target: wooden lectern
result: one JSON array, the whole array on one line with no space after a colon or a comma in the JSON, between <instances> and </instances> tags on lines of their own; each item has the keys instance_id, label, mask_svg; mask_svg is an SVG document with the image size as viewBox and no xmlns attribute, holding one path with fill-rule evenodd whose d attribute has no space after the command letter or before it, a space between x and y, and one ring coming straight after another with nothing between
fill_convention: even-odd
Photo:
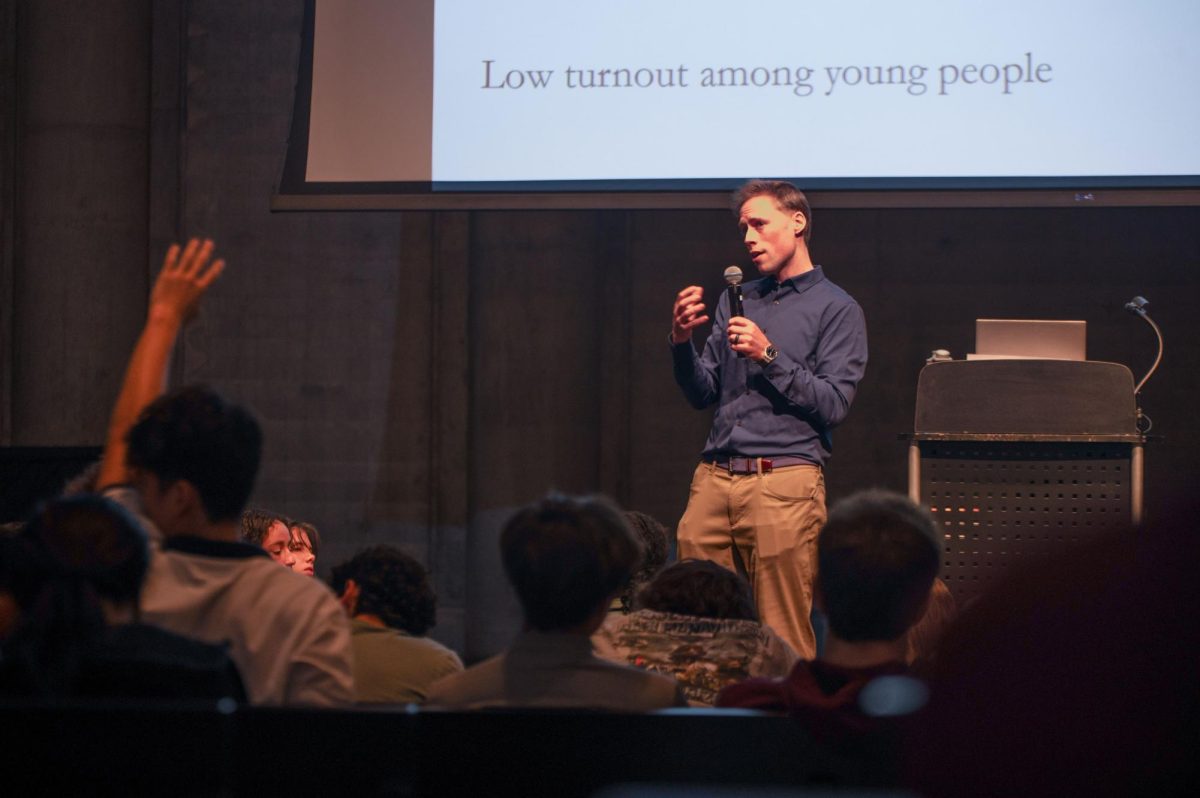
<instances>
[{"instance_id":1,"label":"wooden lectern","mask_svg":"<svg viewBox=\"0 0 1200 798\"><path fill-rule=\"evenodd\" d=\"M909 495L932 512L944 536L942 575L961 608L984 590L999 573L1022 559L1069 547L1105 531L1123 529L1141 521L1144 437L1139 431L1132 373L1123 365L1104 362L1057 360L975 360L932 362L921 371L918 383L914 431L909 438Z\"/></svg>"}]
</instances>

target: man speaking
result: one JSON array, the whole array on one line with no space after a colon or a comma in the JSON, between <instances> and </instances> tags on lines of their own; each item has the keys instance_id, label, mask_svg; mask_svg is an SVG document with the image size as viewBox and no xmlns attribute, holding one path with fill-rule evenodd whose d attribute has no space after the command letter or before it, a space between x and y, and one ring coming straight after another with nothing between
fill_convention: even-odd
<instances>
[{"instance_id":1,"label":"man speaking","mask_svg":"<svg viewBox=\"0 0 1200 798\"><path fill-rule=\"evenodd\" d=\"M724 293L718 301L711 332L700 355L690 343L693 330L709 321L700 286L688 286L679 293L674 304L671 338L675 377L690 403L698 409L717 403L711 431L693 477L688 505L678 527L679 556L712 560L746 575L753 587L760 618L791 644L803 659L816 656L815 635L810 621L816 538L826 516L823 468L831 453L831 429L845 419L867 361L866 323L860 306L813 264L808 250L812 216L806 196L788 182L751 180L734 194L733 205L746 248L762 278Z\"/></svg>"}]
</instances>

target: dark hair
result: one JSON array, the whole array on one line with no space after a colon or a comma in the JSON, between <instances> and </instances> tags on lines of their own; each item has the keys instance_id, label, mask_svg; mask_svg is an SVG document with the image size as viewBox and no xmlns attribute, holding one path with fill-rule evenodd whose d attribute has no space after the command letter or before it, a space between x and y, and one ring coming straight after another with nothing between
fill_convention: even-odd
<instances>
[{"instance_id":1,"label":"dark hair","mask_svg":"<svg viewBox=\"0 0 1200 798\"><path fill-rule=\"evenodd\" d=\"M940 554L935 523L929 515L903 495L873 489L855 494L834 505L817 540L818 564L816 583L831 632L846 641L891 641L899 638L915 623L929 595L938 570Z\"/></svg>"},{"instance_id":2,"label":"dark hair","mask_svg":"<svg viewBox=\"0 0 1200 798\"><path fill-rule=\"evenodd\" d=\"M668 554L668 534L665 526L652 516L640 511L625 511L624 516L631 529L642 543L643 552L636 571L620 597L622 611L628 613L633 609L635 594L659 572L666 563Z\"/></svg>"},{"instance_id":3,"label":"dark hair","mask_svg":"<svg viewBox=\"0 0 1200 798\"><path fill-rule=\"evenodd\" d=\"M812 211L806 196L794 184L785 181L756 179L745 183L734 192L731 198L732 209L735 217L740 217L742 207L748 200L760 196L770 196L781 209L790 212L800 212L804 215L806 222L802 235L806 245L810 242L813 223Z\"/></svg>"},{"instance_id":4,"label":"dark hair","mask_svg":"<svg viewBox=\"0 0 1200 798\"><path fill-rule=\"evenodd\" d=\"M345 592L347 582L352 579L360 587L356 613L376 615L388 626L416 635L423 635L435 624L437 600L426 570L417 560L392 546L380 545L359 551L352 559L335 567L331 575L331 585L335 593L340 596Z\"/></svg>"},{"instance_id":5,"label":"dark hair","mask_svg":"<svg viewBox=\"0 0 1200 798\"><path fill-rule=\"evenodd\" d=\"M258 423L248 411L236 405L227 403L215 392L205 386L190 386L159 398L145 409L129 433L127 462L130 467L145 469L167 484L182 479L194 484L210 523L235 520L244 508L252 491L261 456L262 436Z\"/></svg>"},{"instance_id":6,"label":"dark hair","mask_svg":"<svg viewBox=\"0 0 1200 798\"><path fill-rule=\"evenodd\" d=\"M687 559L666 567L639 593L637 603L639 608L671 613L709 618L757 620L758 616L749 584L742 576L711 561Z\"/></svg>"},{"instance_id":7,"label":"dark hair","mask_svg":"<svg viewBox=\"0 0 1200 798\"><path fill-rule=\"evenodd\" d=\"M519 511L507 522L500 536L501 555L505 571L518 597L529 625L541 631L564 630L582 623L629 581L641 554L641 546L616 506L604 497L574 497L551 494L540 501Z\"/></svg>"},{"instance_id":8,"label":"dark hair","mask_svg":"<svg viewBox=\"0 0 1200 798\"><path fill-rule=\"evenodd\" d=\"M276 513L260 508L251 508L244 511L241 515L241 524L240 537L242 541L262 547L273 525L278 522L290 528L289 519Z\"/></svg>"},{"instance_id":9,"label":"dark hair","mask_svg":"<svg viewBox=\"0 0 1200 798\"><path fill-rule=\"evenodd\" d=\"M55 501L40 508L18 536L35 555L37 575L47 579L62 577L82 580L91 585L97 595L121 604L136 603L149 563L149 543L145 532L131 514L112 500L96 495L81 495Z\"/></svg>"},{"instance_id":10,"label":"dark hair","mask_svg":"<svg viewBox=\"0 0 1200 798\"><path fill-rule=\"evenodd\" d=\"M306 522L292 520L288 525L291 536L291 542L289 545L294 549L296 545L302 545L296 533L297 530L303 531L307 537L312 552L315 558L321 546L321 537L319 531L313 524Z\"/></svg>"},{"instance_id":11,"label":"dark hair","mask_svg":"<svg viewBox=\"0 0 1200 798\"><path fill-rule=\"evenodd\" d=\"M83 495L56 501L39 508L18 538L11 540L5 554L13 559L9 588L22 611L18 627L6 649L12 673L20 673L32 692L57 695L68 692L78 673L86 648L99 638L106 626L101 599L136 609L141 586L149 566L150 554L147 536L135 519L119 505L101 496Z\"/></svg>"}]
</instances>

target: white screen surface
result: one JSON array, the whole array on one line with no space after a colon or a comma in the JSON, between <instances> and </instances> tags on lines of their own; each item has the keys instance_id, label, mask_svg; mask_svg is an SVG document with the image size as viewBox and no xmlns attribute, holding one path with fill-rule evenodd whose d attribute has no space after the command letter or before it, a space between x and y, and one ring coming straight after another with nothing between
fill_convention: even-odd
<instances>
[{"instance_id":1,"label":"white screen surface","mask_svg":"<svg viewBox=\"0 0 1200 798\"><path fill-rule=\"evenodd\" d=\"M1001 5L927 0L836 2L612 0L597 5L545 0L317 0L307 180L342 182L428 181L445 184L498 184L544 181L686 181L767 176L862 181L934 178L1173 177L1200 175L1200 47L1200 2L1178 0L1145 3L1011 0ZM433 6L432 50L413 57L412 19ZM412 126L415 118L429 119L428 140Z\"/></svg>"}]
</instances>

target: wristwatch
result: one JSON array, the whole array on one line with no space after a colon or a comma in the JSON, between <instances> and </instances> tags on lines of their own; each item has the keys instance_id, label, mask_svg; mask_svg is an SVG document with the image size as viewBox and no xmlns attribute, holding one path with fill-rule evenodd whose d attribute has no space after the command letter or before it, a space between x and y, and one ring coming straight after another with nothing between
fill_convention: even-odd
<instances>
[{"instance_id":1,"label":"wristwatch","mask_svg":"<svg viewBox=\"0 0 1200 798\"><path fill-rule=\"evenodd\" d=\"M768 345L765 350L762 358L758 361L761 366L766 366L775 360L779 353L777 349L774 345Z\"/></svg>"}]
</instances>

